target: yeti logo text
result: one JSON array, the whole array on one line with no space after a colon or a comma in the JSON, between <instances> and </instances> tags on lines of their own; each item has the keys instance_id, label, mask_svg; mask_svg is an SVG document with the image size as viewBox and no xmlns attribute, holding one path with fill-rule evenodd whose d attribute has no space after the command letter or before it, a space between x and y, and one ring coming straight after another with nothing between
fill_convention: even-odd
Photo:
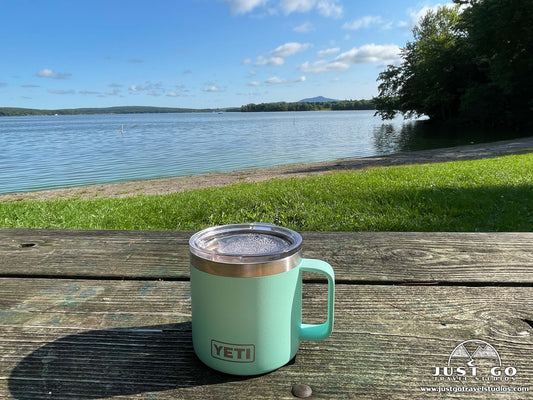
<instances>
[{"instance_id":1,"label":"yeti logo text","mask_svg":"<svg viewBox=\"0 0 533 400\"><path fill-rule=\"evenodd\" d=\"M251 363L255 361L255 346L252 344L235 344L213 340L211 342L211 356L218 359L231 362L244 363Z\"/></svg>"}]
</instances>

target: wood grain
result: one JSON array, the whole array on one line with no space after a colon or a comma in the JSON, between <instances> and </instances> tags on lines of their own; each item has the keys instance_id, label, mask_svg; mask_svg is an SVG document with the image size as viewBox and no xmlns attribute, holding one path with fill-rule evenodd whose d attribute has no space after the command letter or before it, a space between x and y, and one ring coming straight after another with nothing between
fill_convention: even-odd
<instances>
[{"instance_id":1,"label":"wood grain","mask_svg":"<svg viewBox=\"0 0 533 400\"><path fill-rule=\"evenodd\" d=\"M303 257L324 259L333 266L338 281L364 283L397 283L468 284L483 285L500 283L513 284L533 284L533 233L405 233L383 232L303 232L304 244ZM0 229L0 276L104 277L115 279L149 279L186 280L189 276L188 240L193 232L171 231L69 231Z\"/></svg>"},{"instance_id":2,"label":"wood grain","mask_svg":"<svg viewBox=\"0 0 533 400\"><path fill-rule=\"evenodd\" d=\"M274 372L257 377L235 377L212 371L197 359L192 348L188 240L192 232L154 231L77 231L0 229L0 398L15 399L273 399L292 399L291 386L302 382L313 389L313 399L417 399L439 398L488 399L530 399L533 388L533 233L482 233L304 232L304 257L325 259L336 271L335 329L325 342L303 341L294 361ZM502 368L513 367L517 374L497 381L484 363L476 377L469 375L467 381L450 380L441 373L435 380L435 369L445 367L454 348L468 340L482 340L494 347L501 358ZM320 276L306 274L303 293L303 320L308 323L318 323L324 320L327 286ZM422 388L447 390L467 388L468 392L425 393ZM494 388L515 390L511 392L486 392Z\"/></svg>"},{"instance_id":3,"label":"wood grain","mask_svg":"<svg viewBox=\"0 0 533 400\"><path fill-rule=\"evenodd\" d=\"M17 399L28 398L72 398L86 399L111 397L164 399L187 398L264 398L291 399L291 384L304 383L313 387L313 398L425 398L419 386L450 385L446 382L435 382L433 375L436 366L445 366L451 351L464 340L477 339L486 340L497 349L504 363L517 367L516 380L505 384L512 387L533 387L533 366L531 360L533 345L533 328L525 321L533 319L533 288L363 285L337 284L335 329L331 337L323 342L303 342L294 362L272 373L257 377L243 378L220 374L204 366L194 356L191 343L189 286L187 282L23 279L0 279L0 292L2 315L0 329L0 395ZM323 319L326 284L304 284L305 319L310 322ZM469 393L467 398L484 399L487 393ZM505 396L511 400L526 398L519 392ZM471 381L464 384L481 386L484 382Z\"/></svg>"}]
</instances>

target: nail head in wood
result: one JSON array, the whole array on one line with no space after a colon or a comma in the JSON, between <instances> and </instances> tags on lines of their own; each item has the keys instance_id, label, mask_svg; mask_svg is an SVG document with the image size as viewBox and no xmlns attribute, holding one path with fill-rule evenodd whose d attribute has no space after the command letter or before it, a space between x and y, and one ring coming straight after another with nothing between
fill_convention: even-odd
<instances>
[{"instance_id":1,"label":"nail head in wood","mask_svg":"<svg viewBox=\"0 0 533 400\"><path fill-rule=\"evenodd\" d=\"M295 397L302 398L307 398L311 396L312 394L312 390L310 386L303 384L297 384L292 386L292 393Z\"/></svg>"}]
</instances>

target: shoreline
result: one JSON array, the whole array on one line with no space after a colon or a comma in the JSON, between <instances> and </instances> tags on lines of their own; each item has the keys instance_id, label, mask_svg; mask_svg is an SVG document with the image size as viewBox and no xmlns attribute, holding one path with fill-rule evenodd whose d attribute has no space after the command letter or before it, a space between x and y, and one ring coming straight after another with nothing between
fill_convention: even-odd
<instances>
[{"instance_id":1,"label":"shoreline","mask_svg":"<svg viewBox=\"0 0 533 400\"><path fill-rule=\"evenodd\" d=\"M142 180L108 184L18 193L0 195L0 202L33 201L39 201L65 199L81 199L86 200L102 198L119 198L132 197L140 195L160 195L183 192L197 189L226 186L238 183L260 182L272 179L285 179L325 174L331 172L357 170L366 168L467 160L496 157L500 156L533 152L533 135L531 137L493 142L437 149L395 153L389 155L340 159L331 161L286 165L275 167L199 175Z\"/></svg>"}]
</instances>

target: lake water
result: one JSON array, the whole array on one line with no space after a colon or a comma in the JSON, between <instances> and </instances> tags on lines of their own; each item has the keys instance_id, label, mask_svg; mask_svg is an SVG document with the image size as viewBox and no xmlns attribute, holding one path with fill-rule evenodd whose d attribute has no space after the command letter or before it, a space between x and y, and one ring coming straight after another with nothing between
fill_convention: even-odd
<instances>
[{"instance_id":1,"label":"lake water","mask_svg":"<svg viewBox=\"0 0 533 400\"><path fill-rule=\"evenodd\" d=\"M384 123L370 111L341 111L335 112L227 113L145 114L52 116L0 117L0 194L50 189L164 177L192 175L320 161L351 157L361 157L460 144L479 139L476 134L447 137L426 132L423 121L404 121L401 117Z\"/></svg>"}]
</instances>

